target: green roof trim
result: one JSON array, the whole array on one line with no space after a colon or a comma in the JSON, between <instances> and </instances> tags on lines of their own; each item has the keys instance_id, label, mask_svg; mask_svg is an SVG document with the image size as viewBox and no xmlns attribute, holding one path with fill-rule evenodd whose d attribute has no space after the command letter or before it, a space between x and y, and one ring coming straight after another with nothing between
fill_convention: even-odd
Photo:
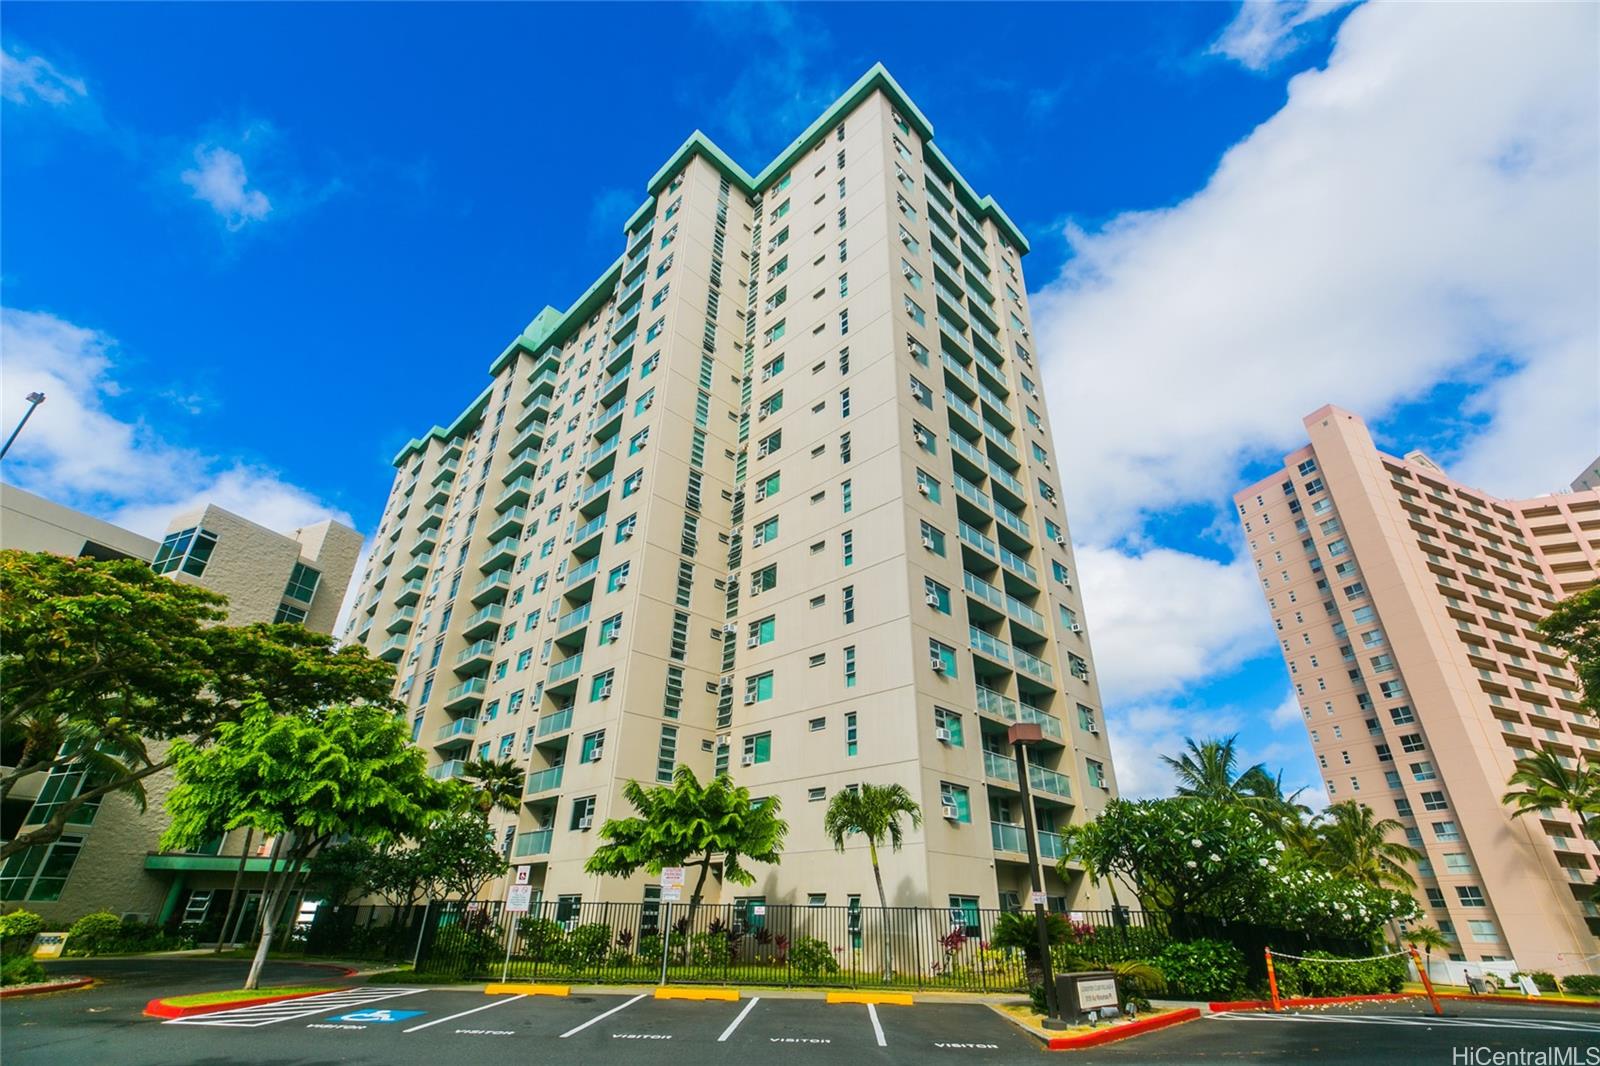
<instances>
[{"instance_id":1,"label":"green roof trim","mask_svg":"<svg viewBox=\"0 0 1600 1066\"><path fill-rule=\"evenodd\" d=\"M216 872L233 873L239 869L239 856L233 855L166 854L153 853L147 855L144 862L144 869L154 871L200 872ZM265 857L253 857L246 859L245 870L250 873L267 873L272 859ZM282 863L277 867L282 870Z\"/></svg>"},{"instance_id":2,"label":"green roof trim","mask_svg":"<svg viewBox=\"0 0 1600 1066\"><path fill-rule=\"evenodd\" d=\"M647 198L625 223L624 232L632 232L655 208L658 195L693 156L698 155L750 196L770 185L834 128L840 119L876 91L882 91L923 141L926 159L956 184L958 195L976 217L989 219L1022 254L1030 252L1030 243L990 195L980 198L933 141L934 130L930 121L880 62L875 64L758 174L753 177L697 128L647 183ZM490 363L489 374L494 377L522 351L534 354L545 345L564 343L609 296L621 274L625 258L619 257L564 313L548 306ZM484 415L492 385L447 429L436 426L422 438L412 440L393 460L397 467L425 447L428 439L451 439Z\"/></svg>"}]
</instances>

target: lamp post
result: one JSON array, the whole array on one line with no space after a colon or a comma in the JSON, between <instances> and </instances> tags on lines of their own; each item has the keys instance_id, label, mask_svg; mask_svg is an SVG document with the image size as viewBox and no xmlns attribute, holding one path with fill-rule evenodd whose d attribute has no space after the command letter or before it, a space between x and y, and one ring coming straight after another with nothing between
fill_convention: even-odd
<instances>
[{"instance_id":1,"label":"lamp post","mask_svg":"<svg viewBox=\"0 0 1600 1066\"><path fill-rule=\"evenodd\" d=\"M46 399L45 394L36 391L28 394L26 398L29 406L21 418L17 426L0 448L0 460L4 457L38 405Z\"/></svg>"},{"instance_id":2,"label":"lamp post","mask_svg":"<svg viewBox=\"0 0 1600 1066\"><path fill-rule=\"evenodd\" d=\"M1055 985L1049 938L1042 871L1039 858L1029 780L1028 745L1042 741L1042 727L1032 723L1017 723L1009 728L1008 735L1016 760L1028 853L1030 877L1039 951L1041 960L1047 1016L1043 1023L1045 1028L1065 1028L1067 1023L1062 1020Z\"/></svg>"}]
</instances>

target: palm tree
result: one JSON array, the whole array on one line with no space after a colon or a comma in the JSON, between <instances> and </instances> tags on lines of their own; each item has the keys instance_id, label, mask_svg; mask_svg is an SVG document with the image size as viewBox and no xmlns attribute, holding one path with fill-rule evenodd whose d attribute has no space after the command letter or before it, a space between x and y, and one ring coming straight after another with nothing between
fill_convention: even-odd
<instances>
[{"instance_id":1,"label":"palm tree","mask_svg":"<svg viewBox=\"0 0 1600 1066\"><path fill-rule=\"evenodd\" d=\"M922 818L920 807L901 784L879 785L863 784L858 788L848 788L835 793L824 815L824 830L840 853L845 851L847 837L857 834L865 836L882 913L886 913L887 899L882 879L878 851L879 845L887 841L895 852L901 848L903 839L901 815L908 818L913 829L920 827ZM886 980L892 972L889 940L884 936L884 963Z\"/></svg>"},{"instance_id":2,"label":"palm tree","mask_svg":"<svg viewBox=\"0 0 1600 1066\"><path fill-rule=\"evenodd\" d=\"M1197 743L1193 738L1185 738L1186 750L1178 759L1164 754L1161 760L1175 771L1178 781L1176 794L1181 797L1204 798L1232 804L1259 798L1257 790L1272 780L1262 764L1257 763L1239 773L1235 772L1238 760L1236 746L1237 734L1219 738L1209 738Z\"/></svg>"},{"instance_id":3,"label":"palm tree","mask_svg":"<svg viewBox=\"0 0 1600 1066\"><path fill-rule=\"evenodd\" d=\"M1502 802L1513 807L1513 817L1561 808L1571 811L1578 817L1584 837L1589 837L1589 817L1600 813L1600 777L1591 761L1580 754L1575 767L1568 768L1550 750L1541 750L1535 754L1515 761L1515 771L1507 783L1519 787L1505 793Z\"/></svg>"},{"instance_id":4,"label":"palm tree","mask_svg":"<svg viewBox=\"0 0 1600 1066\"><path fill-rule=\"evenodd\" d=\"M462 777L469 789L470 805L486 818L495 809L510 813L518 811L523 789L523 771L510 759L497 761L481 758L470 762L463 768Z\"/></svg>"},{"instance_id":5,"label":"palm tree","mask_svg":"<svg viewBox=\"0 0 1600 1066\"><path fill-rule=\"evenodd\" d=\"M1452 943L1435 927L1424 925L1418 925L1407 929L1404 935L1404 942L1412 948L1422 948L1424 953L1424 972L1431 972L1431 953L1434 948L1448 949Z\"/></svg>"},{"instance_id":6,"label":"palm tree","mask_svg":"<svg viewBox=\"0 0 1600 1066\"><path fill-rule=\"evenodd\" d=\"M1316 842L1313 859L1332 873L1376 887L1414 888L1416 882L1404 865L1420 860L1422 854L1407 845L1391 840L1391 836L1404 830L1403 824L1394 819L1378 819L1371 808L1353 799L1330 805L1315 828Z\"/></svg>"}]
</instances>

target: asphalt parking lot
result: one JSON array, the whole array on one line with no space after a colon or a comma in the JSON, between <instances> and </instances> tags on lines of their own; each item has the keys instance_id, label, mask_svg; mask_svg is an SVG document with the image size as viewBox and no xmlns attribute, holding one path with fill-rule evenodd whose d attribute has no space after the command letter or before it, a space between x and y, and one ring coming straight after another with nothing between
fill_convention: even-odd
<instances>
[{"instance_id":1,"label":"asphalt parking lot","mask_svg":"<svg viewBox=\"0 0 1600 1066\"><path fill-rule=\"evenodd\" d=\"M0 1011L7 1066L169 1066L173 1063L321 1064L334 1062L435 1066L442 1060L641 1064L686 1058L696 1065L779 1063L1033 1063L1049 1052L983 1004L925 1001L911 1007L842 1005L751 990L734 1003L657 1000L650 993L612 992L565 997L487 995L477 990L362 983L325 970L273 963L269 982L328 983L337 990L319 996L162 1022L139 1013L148 998L238 985L243 965L194 961L115 960L77 965L104 982L91 990L7 1001ZM1435 1018L1417 1001L1271 1013L1223 1013L1111 1046L1064 1054L1079 1063L1306 1062L1337 1064L1438 1063L1442 1066L1488 1066L1494 1054L1551 1050L1573 1057L1543 1060L1600 1064L1600 1010L1449 1002L1445 1018Z\"/></svg>"}]
</instances>

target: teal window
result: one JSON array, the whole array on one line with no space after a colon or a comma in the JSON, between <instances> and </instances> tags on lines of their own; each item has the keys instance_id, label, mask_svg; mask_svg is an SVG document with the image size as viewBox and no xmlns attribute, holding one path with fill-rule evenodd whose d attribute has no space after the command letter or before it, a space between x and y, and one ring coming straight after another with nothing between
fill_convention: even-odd
<instances>
[{"instance_id":1,"label":"teal window","mask_svg":"<svg viewBox=\"0 0 1600 1066\"><path fill-rule=\"evenodd\" d=\"M191 528L166 535L151 566L159 575L178 571L195 576L202 576L208 561L218 541L218 535L198 527Z\"/></svg>"},{"instance_id":2,"label":"teal window","mask_svg":"<svg viewBox=\"0 0 1600 1066\"><path fill-rule=\"evenodd\" d=\"M946 539L944 533L923 520L920 524L920 534L923 547L941 557L946 555Z\"/></svg>"},{"instance_id":3,"label":"teal window","mask_svg":"<svg viewBox=\"0 0 1600 1066\"><path fill-rule=\"evenodd\" d=\"M843 650L844 672L844 681L846 689L855 687L857 679L857 659L855 646L846 646Z\"/></svg>"},{"instance_id":4,"label":"teal window","mask_svg":"<svg viewBox=\"0 0 1600 1066\"><path fill-rule=\"evenodd\" d=\"M277 608L273 619L274 623L285 623L298 624L303 623L308 614L304 609L288 604L280 603Z\"/></svg>"},{"instance_id":5,"label":"teal window","mask_svg":"<svg viewBox=\"0 0 1600 1066\"><path fill-rule=\"evenodd\" d=\"M770 590L776 587L778 572L777 564L773 563L756 571L752 576L752 594Z\"/></svg>"},{"instance_id":6,"label":"teal window","mask_svg":"<svg viewBox=\"0 0 1600 1066\"><path fill-rule=\"evenodd\" d=\"M981 936L981 928L977 897L952 895L948 898L952 925L960 925L967 936Z\"/></svg>"},{"instance_id":7,"label":"teal window","mask_svg":"<svg viewBox=\"0 0 1600 1066\"><path fill-rule=\"evenodd\" d=\"M481 717L484 722L493 721L498 715L500 705L500 701L497 699L490 702L486 707Z\"/></svg>"},{"instance_id":8,"label":"teal window","mask_svg":"<svg viewBox=\"0 0 1600 1066\"><path fill-rule=\"evenodd\" d=\"M777 538L779 527L779 519L776 515L755 525L752 537L752 544L757 546L771 542Z\"/></svg>"},{"instance_id":9,"label":"teal window","mask_svg":"<svg viewBox=\"0 0 1600 1066\"><path fill-rule=\"evenodd\" d=\"M756 485L755 500L761 500L776 495L780 487L780 475L777 471L757 481Z\"/></svg>"},{"instance_id":10,"label":"teal window","mask_svg":"<svg viewBox=\"0 0 1600 1066\"><path fill-rule=\"evenodd\" d=\"M667 248L675 240L677 229L676 223L660 238L659 248L663 250Z\"/></svg>"},{"instance_id":11,"label":"teal window","mask_svg":"<svg viewBox=\"0 0 1600 1066\"><path fill-rule=\"evenodd\" d=\"M743 761L747 764L757 764L769 762L771 758L771 732L767 732L744 737L743 742Z\"/></svg>"},{"instance_id":12,"label":"teal window","mask_svg":"<svg viewBox=\"0 0 1600 1066\"><path fill-rule=\"evenodd\" d=\"M1044 525L1046 536L1049 540L1054 541L1058 539L1065 539L1061 527L1047 517L1044 521Z\"/></svg>"},{"instance_id":13,"label":"teal window","mask_svg":"<svg viewBox=\"0 0 1600 1066\"><path fill-rule=\"evenodd\" d=\"M773 673L769 671L758 675L751 676L746 679L745 695L745 703L750 704L768 701L773 697Z\"/></svg>"},{"instance_id":14,"label":"teal window","mask_svg":"<svg viewBox=\"0 0 1600 1066\"><path fill-rule=\"evenodd\" d=\"M781 410L784 404L783 391L779 391L762 401L759 407L759 415L768 416Z\"/></svg>"},{"instance_id":15,"label":"teal window","mask_svg":"<svg viewBox=\"0 0 1600 1066\"><path fill-rule=\"evenodd\" d=\"M657 369L660 359L659 353L651 355L642 362L639 369L638 376L641 380L649 376Z\"/></svg>"},{"instance_id":16,"label":"teal window","mask_svg":"<svg viewBox=\"0 0 1600 1066\"><path fill-rule=\"evenodd\" d=\"M1052 575L1055 580L1065 585L1070 585L1070 575L1066 566L1062 563L1056 560L1052 560L1051 565Z\"/></svg>"},{"instance_id":17,"label":"teal window","mask_svg":"<svg viewBox=\"0 0 1600 1066\"><path fill-rule=\"evenodd\" d=\"M853 565L853 531L847 529L841 535L842 566L849 567Z\"/></svg>"},{"instance_id":18,"label":"teal window","mask_svg":"<svg viewBox=\"0 0 1600 1066\"><path fill-rule=\"evenodd\" d=\"M622 626L622 614L618 613L602 621L599 631L599 643L606 644L614 642L620 634Z\"/></svg>"},{"instance_id":19,"label":"teal window","mask_svg":"<svg viewBox=\"0 0 1600 1066\"><path fill-rule=\"evenodd\" d=\"M949 588L930 578L924 577L925 601L928 606L940 613L947 615L951 613L951 597Z\"/></svg>"},{"instance_id":20,"label":"teal window","mask_svg":"<svg viewBox=\"0 0 1600 1066\"><path fill-rule=\"evenodd\" d=\"M56 769L48 775L23 824L36 825L48 822L62 805L83 791L86 775L83 771ZM88 825L93 822L100 803L100 799L91 799L68 815L67 825Z\"/></svg>"},{"instance_id":21,"label":"teal window","mask_svg":"<svg viewBox=\"0 0 1600 1066\"><path fill-rule=\"evenodd\" d=\"M765 343L770 344L782 338L786 332L786 320L782 320L767 329L764 333L764 337Z\"/></svg>"},{"instance_id":22,"label":"teal window","mask_svg":"<svg viewBox=\"0 0 1600 1066\"><path fill-rule=\"evenodd\" d=\"M919 493L933 502L937 503L941 501L941 486L938 480L919 468L916 472L916 479Z\"/></svg>"},{"instance_id":23,"label":"teal window","mask_svg":"<svg viewBox=\"0 0 1600 1066\"><path fill-rule=\"evenodd\" d=\"M771 643L775 638L775 616L768 616L750 625L750 638L757 646Z\"/></svg>"},{"instance_id":24,"label":"teal window","mask_svg":"<svg viewBox=\"0 0 1600 1066\"><path fill-rule=\"evenodd\" d=\"M1077 708L1079 727L1085 731L1092 732L1097 731L1096 715L1094 709L1078 703Z\"/></svg>"},{"instance_id":25,"label":"teal window","mask_svg":"<svg viewBox=\"0 0 1600 1066\"><path fill-rule=\"evenodd\" d=\"M580 752L580 761L585 763L596 762L600 760L603 754L604 736L604 729L586 734L582 738Z\"/></svg>"},{"instance_id":26,"label":"teal window","mask_svg":"<svg viewBox=\"0 0 1600 1066\"><path fill-rule=\"evenodd\" d=\"M760 440L758 444L758 458L776 454L782 447L782 430L776 430Z\"/></svg>"},{"instance_id":27,"label":"teal window","mask_svg":"<svg viewBox=\"0 0 1600 1066\"><path fill-rule=\"evenodd\" d=\"M624 563L608 571L607 584L607 592L615 591L625 586L630 568L630 563Z\"/></svg>"},{"instance_id":28,"label":"teal window","mask_svg":"<svg viewBox=\"0 0 1600 1066\"><path fill-rule=\"evenodd\" d=\"M508 698L506 711L507 715L515 715L520 709L524 700L524 690L518 690L511 693Z\"/></svg>"},{"instance_id":29,"label":"teal window","mask_svg":"<svg viewBox=\"0 0 1600 1066\"><path fill-rule=\"evenodd\" d=\"M526 670L531 661L532 653L532 649L530 648L520 652L517 657L515 670L519 672Z\"/></svg>"},{"instance_id":30,"label":"teal window","mask_svg":"<svg viewBox=\"0 0 1600 1066\"><path fill-rule=\"evenodd\" d=\"M846 479L840 484L841 494L842 511L845 515L851 513L853 506L852 483L850 479Z\"/></svg>"},{"instance_id":31,"label":"teal window","mask_svg":"<svg viewBox=\"0 0 1600 1066\"><path fill-rule=\"evenodd\" d=\"M592 702L609 699L613 690L614 670L607 670L597 674L592 678L589 697Z\"/></svg>"},{"instance_id":32,"label":"teal window","mask_svg":"<svg viewBox=\"0 0 1600 1066\"><path fill-rule=\"evenodd\" d=\"M652 342L661 335L664 329L664 316L657 318L647 329L645 336L646 343Z\"/></svg>"},{"instance_id":33,"label":"teal window","mask_svg":"<svg viewBox=\"0 0 1600 1066\"><path fill-rule=\"evenodd\" d=\"M765 364L763 369L762 380L769 380L783 371L784 367L784 356L779 356Z\"/></svg>"},{"instance_id":34,"label":"teal window","mask_svg":"<svg viewBox=\"0 0 1600 1066\"><path fill-rule=\"evenodd\" d=\"M642 483L644 472L641 470L635 472L623 480L621 492L621 497L626 498L638 491Z\"/></svg>"},{"instance_id":35,"label":"teal window","mask_svg":"<svg viewBox=\"0 0 1600 1066\"><path fill-rule=\"evenodd\" d=\"M292 570L284 593L285 597L303 603L311 603L321 575L318 571L298 561Z\"/></svg>"},{"instance_id":36,"label":"teal window","mask_svg":"<svg viewBox=\"0 0 1600 1066\"><path fill-rule=\"evenodd\" d=\"M1086 759L1086 774L1088 782L1091 787L1105 789L1109 788L1105 772L1105 767L1101 762L1091 759Z\"/></svg>"},{"instance_id":37,"label":"teal window","mask_svg":"<svg viewBox=\"0 0 1600 1066\"><path fill-rule=\"evenodd\" d=\"M940 707L935 707L934 711L935 723L936 728L944 730L947 735L946 742L955 747L964 746L964 736L962 726L962 718L959 713Z\"/></svg>"},{"instance_id":38,"label":"teal window","mask_svg":"<svg viewBox=\"0 0 1600 1066\"><path fill-rule=\"evenodd\" d=\"M11 855L0 869L0 901L53 901L59 899L83 845L82 838L64 836L49 844L33 846Z\"/></svg>"},{"instance_id":39,"label":"teal window","mask_svg":"<svg viewBox=\"0 0 1600 1066\"><path fill-rule=\"evenodd\" d=\"M644 449L648 441L650 431L650 427L647 426L630 438L627 449L627 454L631 456L636 454Z\"/></svg>"},{"instance_id":40,"label":"teal window","mask_svg":"<svg viewBox=\"0 0 1600 1066\"><path fill-rule=\"evenodd\" d=\"M946 808L953 808L955 813L953 820L963 823L971 823L971 813L969 791L966 787L947 782L940 782L940 789L941 805Z\"/></svg>"},{"instance_id":41,"label":"teal window","mask_svg":"<svg viewBox=\"0 0 1600 1066\"><path fill-rule=\"evenodd\" d=\"M665 285L655 293L651 301L651 309L656 309L664 302L668 295L670 290L670 285Z\"/></svg>"},{"instance_id":42,"label":"teal window","mask_svg":"<svg viewBox=\"0 0 1600 1066\"><path fill-rule=\"evenodd\" d=\"M1074 631L1078 630L1080 625L1077 617L1074 611L1070 608L1064 605L1058 605L1062 625L1070 631Z\"/></svg>"},{"instance_id":43,"label":"teal window","mask_svg":"<svg viewBox=\"0 0 1600 1066\"><path fill-rule=\"evenodd\" d=\"M905 297L904 302L906 311L913 321L920 325L926 325L926 316L923 308L917 304L908 297Z\"/></svg>"},{"instance_id":44,"label":"teal window","mask_svg":"<svg viewBox=\"0 0 1600 1066\"><path fill-rule=\"evenodd\" d=\"M658 746L658 761L656 775L657 781L664 783L671 782L676 763L677 726L663 725Z\"/></svg>"},{"instance_id":45,"label":"teal window","mask_svg":"<svg viewBox=\"0 0 1600 1066\"><path fill-rule=\"evenodd\" d=\"M953 678L957 676L957 665L955 649L935 639L929 638L930 661L939 663L939 673L948 678Z\"/></svg>"},{"instance_id":46,"label":"teal window","mask_svg":"<svg viewBox=\"0 0 1600 1066\"><path fill-rule=\"evenodd\" d=\"M779 219L787 215L791 208L793 202L789 199L785 199L773 212L772 217L774 220Z\"/></svg>"},{"instance_id":47,"label":"teal window","mask_svg":"<svg viewBox=\"0 0 1600 1066\"><path fill-rule=\"evenodd\" d=\"M847 756L854 756L858 754L858 720L856 712L848 712L845 716L845 739Z\"/></svg>"},{"instance_id":48,"label":"teal window","mask_svg":"<svg viewBox=\"0 0 1600 1066\"><path fill-rule=\"evenodd\" d=\"M654 389L652 388L640 396L636 401L634 411L635 415L640 415L652 405L654 396Z\"/></svg>"},{"instance_id":49,"label":"teal window","mask_svg":"<svg viewBox=\"0 0 1600 1066\"><path fill-rule=\"evenodd\" d=\"M658 280L672 267L673 255L670 254L659 263L655 276Z\"/></svg>"},{"instance_id":50,"label":"teal window","mask_svg":"<svg viewBox=\"0 0 1600 1066\"><path fill-rule=\"evenodd\" d=\"M628 539L633 535L637 522L637 515L633 514L621 519L617 524L614 536L614 543L620 543Z\"/></svg>"}]
</instances>

